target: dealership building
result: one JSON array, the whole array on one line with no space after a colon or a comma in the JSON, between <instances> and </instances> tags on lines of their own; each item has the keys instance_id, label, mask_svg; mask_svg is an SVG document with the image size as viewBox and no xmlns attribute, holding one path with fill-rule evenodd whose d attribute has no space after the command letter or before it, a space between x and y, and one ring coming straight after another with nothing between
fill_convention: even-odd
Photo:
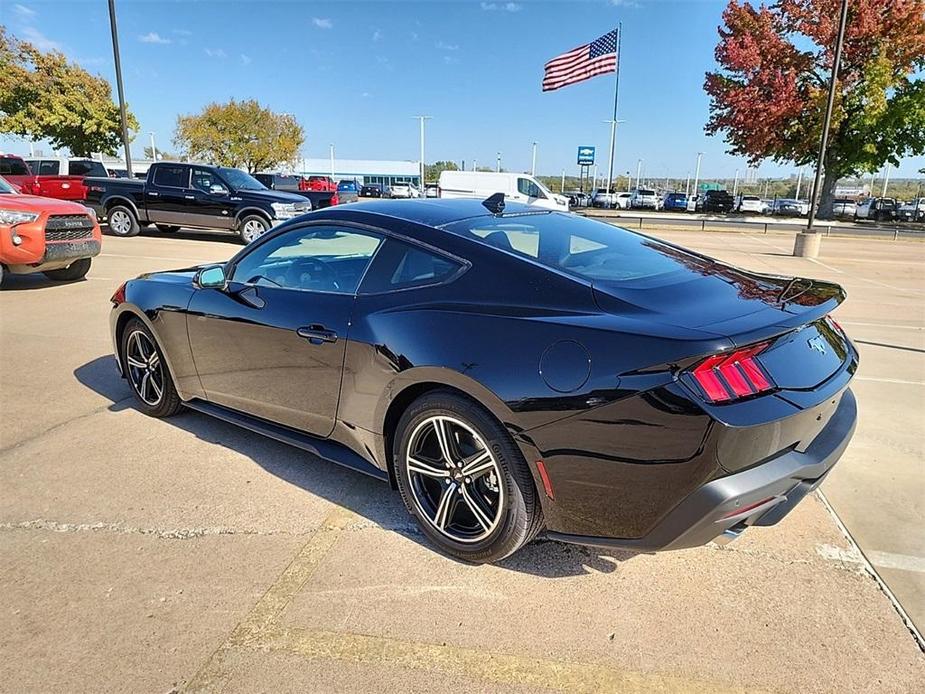
<instances>
[{"instance_id":1,"label":"dealership building","mask_svg":"<svg viewBox=\"0 0 925 694\"><path fill-rule=\"evenodd\" d=\"M362 184L379 184L387 186L397 183L410 183L420 188L420 164L416 161L363 160L341 159L334 159L332 168L332 160L328 158L308 159L299 160L301 168L296 172L305 175L322 175L331 176L336 180L356 180Z\"/></svg>"}]
</instances>

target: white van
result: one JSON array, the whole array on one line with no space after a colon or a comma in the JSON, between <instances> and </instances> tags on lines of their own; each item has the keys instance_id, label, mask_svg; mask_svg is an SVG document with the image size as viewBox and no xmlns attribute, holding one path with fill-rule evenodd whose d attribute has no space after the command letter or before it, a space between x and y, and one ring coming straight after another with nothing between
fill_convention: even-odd
<instances>
[{"instance_id":1,"label":"white van","mask_svg":"<svg viewBox=\"0 0 925 694\"><path fill-rule=\"evenodd\" d=\"M485 199L496 193L504 193L506 201L514 201L539 208L562 211L568 211L569 207L568 198L551 192L533 177L527 174L482 172L450 171L442 171L439 178L439 196L443 198L474 198Z\"/></svg>"}]
</instances>

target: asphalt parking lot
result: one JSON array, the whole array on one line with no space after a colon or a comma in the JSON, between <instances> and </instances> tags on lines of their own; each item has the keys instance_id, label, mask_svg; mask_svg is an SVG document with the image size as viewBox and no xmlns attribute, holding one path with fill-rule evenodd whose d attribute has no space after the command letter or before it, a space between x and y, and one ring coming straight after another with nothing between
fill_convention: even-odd
<instances>
[{"instance_id":1,"label":"asphalt parking lot","mask_svg":"<svg viewBox=\"0 0 925 694\"><path fill-rule=\"evenodd\" d=\"M151 233L133 239L108 238L86 281L69 285L13 277L0 295L0 492L0 691L371 691L702 691L913 691L925 678L925 654L819 496L810 496L777 527L751 529L733 545L651 555L604 551L539 540L499 566L468 566L436 554L410 522L397 495L371 479L194 412L159 421L136 412L112 361L107 300L123 279L147 271L227 258L239 248L230 237ZM915 241L826 238L819 261L791 258L792 236L657 231L666 238L755 270L833 279L848 288L849 299L836 316L858 344L863 360L854 386L862 412L858 431L848 451L823 486L825 496L910 617L925 627L925 436L925 245Z\"/></svg>"}]
</instances>

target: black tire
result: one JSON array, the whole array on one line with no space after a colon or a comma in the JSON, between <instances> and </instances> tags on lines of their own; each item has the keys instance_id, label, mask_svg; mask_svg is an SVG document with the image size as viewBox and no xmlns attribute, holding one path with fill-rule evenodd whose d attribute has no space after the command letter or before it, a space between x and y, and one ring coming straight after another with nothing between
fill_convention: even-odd
<instances>
[{"instance_id":1,"label":"black tire","mask_svg":"<svg viewBox=\"0 0 925 694\"><path fill-rule=\"evenodd\" d=\"M263 216L256 214L252 214L246 216L239 220L238 229L239 239L246 245L252 242L267 232L271 227L270 222ZM262 231L256 231L256 225L262 226Z\"/></svg>"},{"instance_id":2,"label":"black tire","mask_svg":"<svg viewBox=\"0 0 925 694\"><path fill-rule=\"evenodd\" d=\"M126 206L120 205L115 205L108 210L107 214L109 225L109 230L113 235L121 237L132 237L138 235L140 228L138 220L133 210Z\"/></svg>"},{"instance_id":3,"label":"black tire","mask_svg":"<svg viewBox=\"0 0 925 694\"><path fill-rule=\"evenodd\" d=\"M46 277L55 281L76 281L84 278L88 272L91 266L91 258L83 258L75 261L67 267L43 272Z\"/></svg>"},{"instance_id":4,"label":"black tire","mask_svg":"<svg viewBox=\"0 0 925 694\"><path fill-rule=\"evenodd\" d=\"M2 287L5 276L7 274L6 270L2 264L0 264L0 287Z\"/></svg>"},{"instance_id":5,"label":"black tire","mask_svg":"<svg viewBox=\"0 0 925 694\"><path fill-rule=\"evenodd\" d=\"M171 416L183 410L183 404L177 392L162 352L150 330L140 319L132 318L126 325L120 338L120 361L138 407L143 413L159 418ZM142 333L147 339L147 344L156 354L161 377L161 390L158 395L154 386L143 386L148 397L142 396L139 381L143 381L144 370L133 367L131 363L137 354L130 342L135 340L136 333ZM150 396L157 395L156 399Z\"/></svg>"},{"instance_id":6,"label":"black tire","mask_svg":"<svg viewBox=\"0 0 925 694\"><path fill-rule=\"evenodd\" d=\"M174 233L180 230L181 228L180 226L163 224L155 224L156 228L160 231L166 233Z\"/></svg>"},{"instance_id":7,"label":"black tire","mask_svg":"<svg viewBox=\"0 0 925 694\"><path fill-rule=\"evenodd\" d=\"M426 536L443 552L463 560L476 563L496 562L510 555L535 538L543 525L543 516L533 478L521 453L505 429L490 412L471 399L450 391L439 390L428 393L415 400L401 416L394 439L393 452L397 482L404 503ZM451 483L449 471L443 488L440 480L426 479L433 489L453 493L454 488L462 496L453 503L453 514L475 518L468 501L463 501L463 479L467 490L477 486L495 485L498 499L493 517L495 526L490 530L483 524L484 537L463 541L454 539L438 529L424 510L420 499L420 481L425 478L409 472L408 453L413 438L436 417L447 417L474 431L486 446L482 453L490 453L495 464L489 476L471 480L460 473L459 478ZM458 452L463 446L455 442L452 447ZM466 491L464 499L471 498ZM494 470L501 472L496 478Z\"/></svg>"}]
</instances>

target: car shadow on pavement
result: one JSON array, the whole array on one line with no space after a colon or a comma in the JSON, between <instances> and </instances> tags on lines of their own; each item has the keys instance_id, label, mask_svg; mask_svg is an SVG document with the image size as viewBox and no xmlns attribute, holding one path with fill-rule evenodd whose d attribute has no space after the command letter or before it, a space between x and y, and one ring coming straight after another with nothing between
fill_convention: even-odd
<instances>
[{"instance_id":1,"label":"car shadow on pavement","mask_svg":"<svg viewBox=\"0 0 925 694\"><path fill-rule=\"evenodd\" d=\"M226 447L249 458L269 473L297 487L353 512L385 530L397 533L431 550L436 551L408 514L398 494L383 483L353 470L316 458L311 454L200 413L188 410L180 414L159 421L172 425L192 434L201 440ZM619 564L637 555L633 552L571 545L541 537L496 565L507 570L550 578L557 578L593 573L609 573L617 570ZM77 368L73 373L79 383L111 401L110 411L116 412L134 408L134 399L127 383L119 375L112 356L106 354ZM464 564L451 557L446 559Z\"/></svg>"},{"instance_id":2,"label":"car shadow on pavement","mask_svg":"<svg viewBox=\"0 0 925 694\"><path fill-rule=\"evenodd\" d=\"M67 281L60 281L52 280L40 273L22 274L12 274L6 273L3 278L2 291L18 291L42 289L56 287L66 287L70 285L83 283L87 281L86 279Z\"/></svg>"},{"instance_id":3,"label":"car shadow on pavement","mask_svg":"<svg viewBox=\"0 0 925 694\"><path fill-rule=\"evenodd\" d=\"M139 237L173 239L183 239L226 243L236 246L241 246L240 235L229 231L203 231L191 229L181 229L175 232L167 232L158 230L155 226L141 227ZM103 235L116 237L105 223L101 228Z\"/></svg>"}]
</instances>

